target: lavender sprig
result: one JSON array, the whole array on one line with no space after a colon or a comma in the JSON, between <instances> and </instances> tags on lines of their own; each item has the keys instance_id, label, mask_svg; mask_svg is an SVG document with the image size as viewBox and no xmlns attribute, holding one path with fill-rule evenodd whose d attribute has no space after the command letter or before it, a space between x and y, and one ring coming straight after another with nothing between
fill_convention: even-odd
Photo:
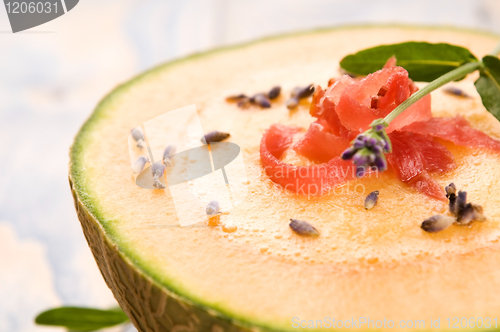
<instances>
[{"instance_id":1,"label":"lavender sprig","mask_svg":"<svg viewBox=\"0 0 500 332\"><path fill-rule=\"evenodd\" d=\"M390 140L386 132L387 122L382 119L378 119L373 122L370 129L363 133L358 135L354 141L352 141L352 146L347 149L342 153L341 158L344 160L353 160L353 162L356 166L356 177L363 177L366 173L368 169L377 170L381 172L387 170L387 161L385 157L385 153L391 152L392 148Z\"/></svg>"},{"instance_id":2,"label":"lavender sprig","mask_svg":"<svg viewBox=\"0 0 500 332\"><path fill-rule=\"evenodd\" d=\"M500 52L500 42L490 54L479 60L467 50L453 45L435 44L409 42L408 43L380 46L365 50L346 57L341 62L342 68L346 69L346 66L354 65L359 69L365 65L364 69L373 65L373 61L367 65L366 59L373 59L374 54L380 57L383 65L388 57L384 52L388 52L392 55L397 54L396 50L407 49L407 44L419 45L421 54L418 56L425 57L434 52L440 54L444 53L438 50L443 47L462 51L452 52L455 56L464 57L458 67L436 78L436 72L431 70L423 76L417 76L423 73L422 70L413 71L412 79L427 81L433 80L406 99L384 118L375 120L367 131L361 134L353 141L353 145L342 153L342 158L346 160L352 159L357 167L357 177L365 175L367 168L377 167L379 171L383 171L388 167L384 154L391 151L390 142L385 129L395 118L412 105L425 96L445 84L455 80L459 80L476 70L480 70L480 77L475 83L476 87L487 110L500 120L500 109L496 97L500 91L500 61L497 56ZM383 145L383 152L379 151ZM369 53L370 57L365 56ZM380 143L384 142L385 146Z\"/></svg>"}]
</instances>

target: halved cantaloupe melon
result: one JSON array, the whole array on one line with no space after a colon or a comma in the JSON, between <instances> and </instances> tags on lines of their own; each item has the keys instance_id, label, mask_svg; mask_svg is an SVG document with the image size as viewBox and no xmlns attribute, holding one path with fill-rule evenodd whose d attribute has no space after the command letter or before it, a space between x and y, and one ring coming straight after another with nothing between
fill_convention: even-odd
<instances>
[{"instance_id":1,"label":"halved cantaloupe melon","mask_svg":"<svg viewBox=\"0 0 500 332\"><path fill-rule=\"evenodd\" d=\"M421 320L430 329L430 320L440 319L440 329L447 329L447 317L496 317L500 311L500 298L496 292L500 287L500 198L497 192L500 187L500 157L487 151L449 146L458 163L457 169L435 177L442 186L454 181L459 188L467 191L471 200L483 206L489 221L466 227L455 226L436 234L424 233L419 226L424 219L436 213L446 213L446 204L423 195L397 180L391 172L349 182L334 192L320 197L309 197L287 193L272 183L260 168L259 144L263 133L273 122L307 128L312 121L306 105L291 113L284 105L284 97L267 110L256 109L242 110L224 101L226 95L242 92L250 93L268 90L272 85L281 85L286 96L294 86L315 82L324 86L329 78L338 76L339 60L347 54L378 44L414 40L454 43L470 48L478 57L488 53L498 41L496 36L470 31L427 28L393 27L349 27L279 37L193 56L158 67L117 88L101 102L79 133L71 150L70 181L80 221L99 268L117 300L140 331L182 331L294 330L298 322L331 318L338 320L366 317L372 320ZM221 226L208 226L206 219L191 227L180 227L168 191L142 189L135 184L131 172L127 141L130 129L158 115L194 103L197 107L203 129L227 131L233 136L228 140L240 145L246 167L248 195L245 201L229 212L237 231L225 232L222 226L228 215L221 215ZM474 76L456 84L474 98L468 99L447 95L439 90L433 93L432 108L435 116L463 115L475 127L496 138L500 138L500 125L483 107L473 87ZM307 220L322 233L318 238L302 237L292 232L288 225L290 217ZM363 208L363 199L372 190L380 191L379 204L369 212ZM157 122L158 136L175 124ZM161 138L153 149L163 149ZM287 154L288 161L294 162L293 154Z\"/></svg>"}]
</instances>

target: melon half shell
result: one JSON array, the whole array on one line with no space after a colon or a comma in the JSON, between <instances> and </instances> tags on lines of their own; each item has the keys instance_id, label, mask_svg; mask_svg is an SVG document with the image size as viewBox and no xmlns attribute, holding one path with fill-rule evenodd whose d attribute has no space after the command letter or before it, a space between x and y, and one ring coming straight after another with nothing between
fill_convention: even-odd
<instances>
[{"instance_id":1,"label":"melon half shell","mask_svg":"<svg viewBox=\"0 0 500 332\"><path fill-rule=\"evenodd\" d=\"M321 30L275 37L195 55L159 66L120 86L103 99L79 132L72 147L69 178L77 212L89 245L105 280L122 308L140 331L294 331L294 321L324 320L327 316L338 320L365 317L375 320L423 320L428 330L431 320L441 319L440 330L448 329L446 318L452 317L495 318L500 311L500 246L500 199L497 194L500 180L500 157L489 152L448 145L457 162L457 169L434 177L443 187L453 181L459 188L467 191L471 200L483 206L489 221L466 227L454 226L438 234L427 234L418 227L424 219L436 213L446 213L446 204L426 197L397 180L391 172L350 182L334 193L319 197L308 197L287 193L272 183L261 170L259 148L262 133L274 122L307 128L312 121L305 102L291 113L283 103L294 87L315 83L325 86L330 78L339 76L339 60L346 55L371 46L407 41L447 42L467 47L479 58L494 48L499 37L480 32L439 28L384 26L361 26ZM136 185L131 171L127 141L131 129L159 115L195 103L204 132L219 130L232 133L229 141L239 144L245 164L248 194L242 203L220 218L220 225L210 225L206 219L188 227L180 227L168 191L142 189ZM476 76L472 75L463 81L454 84L473 97L467 100L436 90L431 97L434 116L463 116L475 127L498 139L500 135L500 124L484 109L473 85ZM243 111L223 99L230 94L266 91L276 84L283 87L282 97L268 110L253 108ZM290 217L307 220L322 234L316 238L300 237L288 227ZM155 132L159 139L152 144L152 150L160 151L168 144L160 139L173 123L159 122ZM367 212L362 205L366 195L374 189L380 192L378 205ZM304 162L297 156L287 154L288 162Z\"/></svg>"}]
</instances>

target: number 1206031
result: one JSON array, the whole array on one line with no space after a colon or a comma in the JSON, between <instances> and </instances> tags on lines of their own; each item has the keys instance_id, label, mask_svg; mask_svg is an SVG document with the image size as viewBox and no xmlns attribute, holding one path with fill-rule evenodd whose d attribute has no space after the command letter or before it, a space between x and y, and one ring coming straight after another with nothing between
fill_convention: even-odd
<instances>
[{"instance_id":1,"label":"number 1206031","mask_svg":"<svg viewBox=\"0 0 500 332\"><path fill-rule=\"evenodd\" d=\"M448 328L458 329L473 328L497 328L497 318L483 317L450 317L446 319L448 323Z\"/></svg>"},{"instance_id":2,"label":"number 1206031","mask_svg":"<svg viewBox=\"0 0 500 332\"><path fill-rule=\"evenodd\" d=\"M8 14L16 14L20 13L24 14L29 13L33 13L31 14L37 13L41 14L42 13L57 13L63 9L60 6L58 1L52 2L49 1L45 2L38 2L18 1L13 2L9 2L5 3L6 9Z\"/></svg>"}]
</instances>

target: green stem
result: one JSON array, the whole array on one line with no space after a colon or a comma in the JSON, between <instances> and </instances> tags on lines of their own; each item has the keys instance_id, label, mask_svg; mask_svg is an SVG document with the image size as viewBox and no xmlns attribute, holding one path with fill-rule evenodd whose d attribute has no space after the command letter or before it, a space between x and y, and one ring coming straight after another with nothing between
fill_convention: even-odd
<instances>
[{"instance_id":1,"label":"green stem","mask_svg":"<svg viewBox=\"0 0 500 332\"><path fill-rule=\"evenodd\" d=\"M409 107L422 98L426 95L447 83L465 76L468 74L473 72L478 69L482 66L482 62L478 61L474 61L463 65L451 71L431 82L421 89L412 95L402 103L398 106L389 114L383 120L388 124L393 120L400 114Z\"/></svg>"},{"instance_id":2,"label":"green stem","mask_svg":"<svg viewBox=\"0 0 500 332\"><path fill-rule=\"evenodd\" d=\"M465 76L468 74L473 72L478 69L483 65L481 60L475 62L467 63L453 70L431 82L411 96L406 100L398 106L389 114L383 120L388 124L393 120L400 114L409 107L422 98L426 95L447 83ZM497 56L500 52L500 44L499 42L489 55Z\"/></svg>"}]
</instances>

